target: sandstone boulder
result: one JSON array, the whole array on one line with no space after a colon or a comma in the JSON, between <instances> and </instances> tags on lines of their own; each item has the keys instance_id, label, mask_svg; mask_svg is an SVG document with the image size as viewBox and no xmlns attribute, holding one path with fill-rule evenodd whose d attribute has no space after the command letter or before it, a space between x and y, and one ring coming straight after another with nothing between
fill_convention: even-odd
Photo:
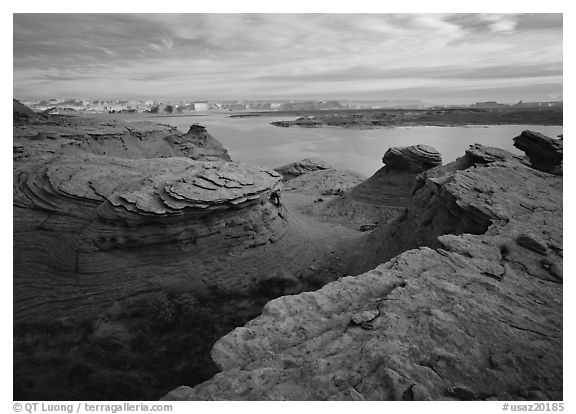
<instances>
[{"instance_id":1,"label":"sandstone boulder","mask_svg":"<svg viewBox=\"0 0 576 414\"><path fill-rule=\"evenodd\" d=\"M432 147L425 145L414 145L416 146L400 147L395 147L389 148L383 157L382 161L389 169L406 170L412 172L418 173L442 164L442 159L440 153Z\"/></svg>"},{"instance_id":2,"label":"sandstone boulder","mask_svg":"<svg viewBox=\"0 0 576 414\"><path fill-rule=\"evenodd\" d=\"M285 180L290 180L301 175L316 171L331 169L333 168L328 164L321 159L313 158L307 158L300 161L288 164L281 167L274 169L281 174Z\"/></svg>"},{"instance_id":3,"label":"sandstone boulder","mask_svg":"<svg viewBox=\"0 0 576 414\"><path fill-rule=\"evenodd\" d=\"M359 226L369 222L376 222L380 224L384 224L399 216L411 202L413 192L417 184L419 174L433 167L441 164L441 156L434 148L424 145L391 148L386 152L383 158L385 165L372 176L349 189L342 197L329 203L326 210L331 215L337 217L346 217L352 224Z\"/></svg>"},{"instance_id":4,"label":"sandstone boulder","mask_svg":"<svg viewBox=\"0 0 576 414\"><path fill-rule=\"evenodd\" d=\"M562 175L563 153L563 140L551 138L537 132L526 130L518 136L514 138L514 146L525 152L533 167L539 170L552 173L556 175Z\"/></svg>"}]
</instances>

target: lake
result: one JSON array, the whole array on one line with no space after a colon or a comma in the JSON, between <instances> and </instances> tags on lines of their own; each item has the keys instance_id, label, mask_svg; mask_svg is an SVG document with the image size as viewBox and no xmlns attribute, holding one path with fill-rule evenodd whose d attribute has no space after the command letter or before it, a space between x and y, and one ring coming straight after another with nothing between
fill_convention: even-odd
<instances>
[{"instance_id":1,"label":"lake","mask_svg":"<svg viewBox=\"0 0 576 414\"><path fill-rule=\"evenodd\" d=\"M209 133L225 145L234 161L253 163L272 168L310 157L320 158L337 168L353 170L369 176L382 167L381 158L389 147L425 144L434 147L441 153L444 163L450 162L463 155L465 150L472 144L476 143L501 148L517 154L524 154L513 146L512 139L527 128L554 137L563 133L563 126L510 125L455 127L435 127L431 126L382 128L363 130L332 127L312 128L293 127L289 128L275 127L269 123L274 121L296 119L288 117L268 116L230 118L228 114L220 114L163 116L147 114L105 114L108 116L128 121L147 120L176 126L181 132L186 132L191 124L198 123L207 127Z\"/></svg>"}]
</instances>

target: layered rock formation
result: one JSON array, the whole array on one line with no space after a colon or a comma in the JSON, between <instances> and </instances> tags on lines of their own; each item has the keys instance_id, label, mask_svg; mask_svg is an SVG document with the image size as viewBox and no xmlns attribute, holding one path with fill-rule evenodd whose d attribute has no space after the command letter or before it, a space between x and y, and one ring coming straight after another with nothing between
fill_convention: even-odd
<instances>
[{"instance_id":1,"label":"layered rock formation","mask_svg":"<svg viewBox=\"0 0 576 414\"><path fill-rule=\"evenodd\" d=\"M365 181L366 177L356 172L345 170L339 170L331 168L330 169L320 170L309 172L287 181L284 185L285 190L292 190L298 193L302 194L326 196L337 195L341 195L357 185Z\"/></svg>"},{"instance_id":2,"label":"layered rock formation","mask_svg":"<svg viewBox=\"0 0 576 414\"><path fill-rule=\"evenodd\" d=\"M273 170L231 162L226 150L200 126L194 124L185 135L174 128L145 122L124 123L114 120L42 115L32 118L21 118L14 126L13 152L14 304L14 396L21 400L157 399L184 378L189 383L199 383L213 376L216 369L208 354L213 341L257 315L264 303L274 297L316 288L348 272L349 255L362 233L306 216L287 205L281 185L282 176ZM326 177L321 186L337 182Z\"/></svg>"},{"instance_id":3,"label":"layered rock formation","mask_svg":"<svg viewBox=\"0 0 576 414\"><path fill-rule=\"evenodd\" d=\"M209 135L203 126L193 125L186 134L179 133L175 127L147 122L126 123L115 120L102 120L77 116L44 116L18 125L14 129L14 150L18 160L32 156L51 154L75 155L82 152L115 157L133 159L182 156L198 160L221 160L230 161L230 157L222 144Z\"/></svg>"},{"instance_id":4,"label":"layered rock formation","mask_svg":"<svg viewBox=\"0 0 576 414\"><path fill-rule=\"evenodd\" d=\"M274 171L230 162L226 150L200 126L192 126L187 134L180 134L174 128L150 123L125 123L78 117L39 117L14 129L14 321L34 320L47 315L54 317L96 313L118 301L128 306L136 306L152 294L170 287L182 291L205 291L207 287L224 287L238 291L257 287L262 280L273 278L280 266L294 278L310 272L307 268L322 257L324 231L317 231L285 209L280 196L281 175Z\"/></svg>"},{"instance_id":5,"label":"layered rock formation","mask_svg":"<svg viewBox=\"0 0 576 414\"><path fill-rule=\"evenodd\" d=\"M126 160L88 155L81 157L59 157L46 162L32 163L17 173L15 224L15 320L42 314L42 308L54 316L67 313L73 308L77 312L104 308L119 299L145 294L161 288L164 283L179 283L184 287L202 286L208 283L242 287L250 280L235 279L233 270L227 268L215 276L211 273L219 266L213 262L235 251L269 243L283 237L287 231L286 221L270 199L281 178L274 172L231 163L194 161L186 158L170 158L150 160Z\"/></svg>"},{"instance_id":6,"label":"layered rock formation","mask_svg":"<svg viewBox=\"0 0 576 414\"><path fill-rule=\"evenodd\" d=\"M526 130L514 139L514 146L525 152L534 168L557 175L562 175L563 148L562 137L559 140L545 136L537 132Z\"/></svg>"},{"instance_id":7,"label":"layered rock formation","mask_svg":"<svg viewBox=\"0 0 576 414\"><path fill-rule=\"evenodd\" d=\"M353 187L340 198L329 203L326 210L330 215L343 217L358 226L373 224L384 224L401 214L411 202L413 192L417 184L417 176L422 172L441 164L441 156L434 148L424 145L402 147L394 147L387 150L382 159L384 166L368 179Z\"/></svg>"},{"instance_id":8,"label":"layered rock formation","mask_svg":"<svg viewBox=\"0 0 576 414\"><path fill-rule=\"evenodd\" d=\"M166 400L477 400L501 399L506 400L561 400L563 396L562 379L562 178L530 168L521 158L501 150L475 145L456 162L429 170L421 175L406 214L371 233L371 241L382 245L379 254L384 263L361 275L341 278L317 291L282 297L267 303L260 316L222 338L212 348L212 357L222 371L210 380L193 388L182 386L165 396ZM400 249L415 247L392 258L392 242Z\"/></svg>"},{"instance_id":9,"label":"layered rock formation","mask_svg":"<svg viewBox=\"0 0 576 414\"><path fill-rule=\"evenodd\" d=\"M266 299L292 293L268 303L261 316L223 336L212 348L212 358L222 372L200 386L176 388L166 399L562 399L562 178L535 169L541 164L491 147L473 146L455 163L427 169L438 160L432 149L420 146L389 151L386 166L364 183L362 176L325 167L323 163L307 160L282 169L289 178L285 180L277 171L231 162L224 148L200 126L192 126L186 135L162 125L39 115L19 118L14 129L14 271L15 381L19 396L36 400L60 394L63 398L155 398L169 390L187 369L193 371L184 382L191 386L211 377L215 369L204 360L215 338L253 317ZM363 221L372 211L380 224L369 223L362 233L341 214L335 222L321 221L318 215L300 214L310 207L328 215L332 204L353 200ZM156 378L159 365L167 371L160 384L141 392ZM296 294L328 283L321 290Z\"/></svg>"},{"instance_id":10,"label":"layered rock formation","mask_svg":"<svg viewBox=\"0 0 576 414\"><path fill-rule=\"evenodd\" d=\"M293 190L301 194L326 196L342 194L363 181L367 178L353 171L336 169L322 160L314 158L308 158L276 168L275 171L281 174L283 178L285 190Z\"/></svg>"},{"instance_id":11,"label":"layered rock formation","mask_svg":"<svg viewBox=\"0 0 576 414\"><path fill-rule=\"evenodd\" d=\"M333 169L331 166L322 160L313 158L308 158L297 162L291 163L274 169L283 176L284 180L289 180L299 176L305 174L316 171L322 170Z\"/></svg>"},{"instance_id":12,"label":"layered rock formation","mask_svg":"<svg viewBox=\"0 0 576 414\"><path fill-rule=\"evenodd\" d=\"M400 147L395 147L389 148L382 158L382 162L390 169L395 170L406 170L412 172L419 173L442 164L442 159L440 153L435 149L426 145L414 145L416 146Z\"/></svg>"}]
</instances>

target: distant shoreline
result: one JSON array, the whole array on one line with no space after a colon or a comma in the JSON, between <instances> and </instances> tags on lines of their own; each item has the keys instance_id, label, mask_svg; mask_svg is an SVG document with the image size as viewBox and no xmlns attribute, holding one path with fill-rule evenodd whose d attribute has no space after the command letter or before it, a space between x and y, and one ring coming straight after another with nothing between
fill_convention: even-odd
<instances>
[{"instance_id":1,"label":"distant shoreline","mask_svg":"<svg viewBox=\"0 0 576 414\"><path fill-rule=\"evenodd\" d=\"M331 127L336 127L356 129L366 129L386 127L419 126L454 127L492 125L532 125L563 126L563 111L559 109L469 109L464 109L390 110L350 111L324 111L320 113L308 113L295 120L287 121L275 121L270 124L279 127L290 127L297 126L306 128Z\"/></svg>"}]
</instances>

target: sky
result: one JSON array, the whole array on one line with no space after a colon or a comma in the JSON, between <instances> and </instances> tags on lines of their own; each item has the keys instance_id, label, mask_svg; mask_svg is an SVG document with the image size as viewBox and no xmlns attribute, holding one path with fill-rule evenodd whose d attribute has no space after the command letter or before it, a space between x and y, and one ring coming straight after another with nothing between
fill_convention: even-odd
<instances>
[{"instance_id":1,"label":"sky","mask_svg":"<svg viewBox=\"0 0 576 414\"><path fill-rule=\"evenodd\" d=\"M485 101L512 102L561 100L563 96L563 61L562 14L277 14L13 14L13 98L25 100L55 98L226 100L247 99L313 99L366 100L407 99L436 104L458 104Z\"/></svg>"}]
</instances>

